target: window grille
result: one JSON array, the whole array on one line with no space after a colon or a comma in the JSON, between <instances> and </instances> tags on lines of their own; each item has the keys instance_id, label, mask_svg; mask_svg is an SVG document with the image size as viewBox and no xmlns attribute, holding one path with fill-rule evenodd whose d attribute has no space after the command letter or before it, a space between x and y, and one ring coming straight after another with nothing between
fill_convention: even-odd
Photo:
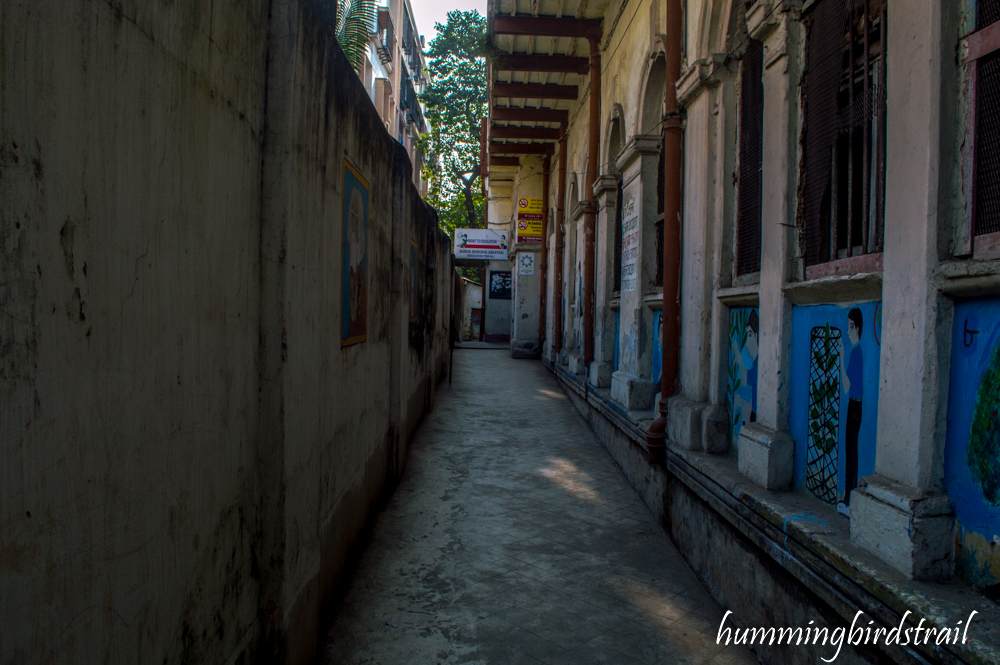
<instances>
[{"instance_id":1,"label":"window grille","mask_svg":"<svg viewBox=\"0 0 1000 665\"><path fill-rule=\"evenodd\" d=\"M995 22L1000 21L1000 0L977 0L976 13L976 30L987 27Z\"/></svg>"},{"instance_id":2,"label":"window grille","mask_svg":"<svg viewBox=\"0 0 1000 665\"><path fill-rule=\"evenodd\" d=\"M621 289L622 254L623 236L623 180L620 174L617 179L615 226L615 249L614 253L615 259L613 292L620 293Z\"/></svg>"},{"instance_id":3,"label":"window grille","mask_svg":"<svg viewBox=\"0 0 1000 665\"><path fill-rule=\"evenodd\" d=\"M665 184L665 138L661 140L657 172L657 217L655 223L655 258L656 273L654 279L655 286L663 287L663 240Z\"/></svg>"},{"instance_id":4,"label":"window grille","mask_svg":"<svg viewBox=\"0 0 1000 665\"><path fill-rule=\"evenodd\" d=\"M764 92L762 79L763 67L763 44L757 40L749 39L743 60L740 84L740 117L739 168L737 218L736 275L743 275L759 272L761 259L762 146Z\"/></svg>"},{"instance_id":5,"label":"window grille","mask_svg":"<svg viewBox=\"0 0 1000 665\"><path fill-rule=\"evenodd\" d=\"M813 265L842 258L881 251L883 242L886 101L885 92L885 0L821 0L812 9L807 20L806 70L803 87L804 101L803 157L801 180L799 219L803 230L806 265Z\"/></svg>"},{"instance_id":6,"label":"window grille","mask_svg":"<svg viewBox=\"0 0 1000 665\"><path fill-rule=\"evenodd\" d=\"M974 226L976 235L1000 232L1000 50L978 59L976 77L976 125L974 177L975 181Z\"/></svg>"}]
</instances>

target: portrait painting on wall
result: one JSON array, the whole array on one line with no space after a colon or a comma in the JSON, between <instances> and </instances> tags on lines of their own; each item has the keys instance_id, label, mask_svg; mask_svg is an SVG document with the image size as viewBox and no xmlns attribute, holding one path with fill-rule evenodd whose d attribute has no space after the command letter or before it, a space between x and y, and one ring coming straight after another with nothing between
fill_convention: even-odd
<instances>
[{"instance_id":1,"label":"portrait painting on wall","mask_svg":"<svg viewBox=\"0 0 1000 665\"><path fill-rule=\"evenodd\" d=\"M955 305L953 324L951 369L944 467L945 485L959 524L956 563L959 574L976 587L995 592L1000 590L1000 298L985 298L960 302Z\"/></svg>"},{"instance_id":2,"label":"portrait painting on wall","mask_svg":"<svg viewBox=\"0 0 1000 665\"><path fill-rule=\"evenodd\" d=\"M410 287L409 310L409 321L413 322L417 320L418 305L417 304L418 282L417 276L418 250L418 246L415 241L411 241L409 265L410 267Z\"/></svg>"},{"instance_id":3,"label":"portrait painting on wall","mask_svg":"<svg viewBox=\"0 0 1000 665\"><path fill-rule=\"evenodd\" d=\"M729 353L727 384L727 403L729 414L729 432L731 448L735 453L739 435L743 425L756 421L757 402L758 351L759 310L755 307L735 307L730 310Z\"/></svg>"},{"instance_id":4,"label":"portrait painting on wall","mask_svg":"<svg viewBox=\"0 0 1000 665\"><path fill-rule=\"evenodd\" d=\"M878 301L845 306L835 305L794 306L792 317L790 400L790 426L795 442L795 487L805 485L807 490L845 515L850 516L851 491L857 487L859 479L874 472L876 445L882 302Z\"/></svg>"},{"instance_id":5,"label":"portrait painting on wall","mask_svg":"<svg viewBox=\"0 0 1000 665\"><path fill-rule=\"evenodd\" d=\"M345 159L344 163L343 198L342 272L341 345L345 347L365 341L367 330L367 293L368 287L367 242L369 189L367 181Z\"/></svg>"},{"instance_id":6,"label":"portrait painting on wall","mask_svg":"<svg viewBox=\"0 0 1000 665\"><path fill-rule=\"evenodd\" d=\"M511 271L490 271L489 294L489 299L495 299L510 300L512 297L512 286Z\"/></svg>"}]
</instances>

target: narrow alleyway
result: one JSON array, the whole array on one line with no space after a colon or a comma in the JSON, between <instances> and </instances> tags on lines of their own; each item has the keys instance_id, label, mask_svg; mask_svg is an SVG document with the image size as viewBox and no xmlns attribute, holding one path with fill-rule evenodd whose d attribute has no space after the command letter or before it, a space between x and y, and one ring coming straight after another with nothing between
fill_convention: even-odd
<instances>
[{"instance_id":1,"label":"narrow alleyway","mask_svg":"<svg viewBox=\"0 0 1000 665\"><path fill-rule=\"evenodd\" d=\"M722 613L650 515L553 378L539 362L512 360L505 351L456 350L453 385L443 385L435 408L422 425L411 448L407 471L387 509L378 516L371 540L359 563L325 642L325 663L722 663L756 663L750 652L717 647L714 640Z\"/></svg>"}]
</instances>

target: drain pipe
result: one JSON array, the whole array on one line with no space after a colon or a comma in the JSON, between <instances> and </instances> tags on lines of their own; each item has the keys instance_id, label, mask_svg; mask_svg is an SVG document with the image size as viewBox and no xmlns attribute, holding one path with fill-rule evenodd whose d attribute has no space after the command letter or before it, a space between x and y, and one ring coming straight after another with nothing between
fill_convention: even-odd
<instances>
[{"instance_id":1,"label":"drain pipe","mask_svg":"<svg viewBox=\"0 0 1000 665\"><path fill-rule=\"evenodd\" d=\"M666 0L666 78L663 129L665 159L663 253L663 298L662 302L663 322L661 327L662 363L661 369L659 415L650 426L647 435L647 447L650 464L665 462L667 413L666 398L676 393L679 361L681 232L681 184L683 137L682 121L676 93L676 82L680 77L683 14L680 0Z\"/></svg>"},{"instance_id":2,"label":"drain pipe","mask_svg":"<svg viewBox=\"0 0 1000 665\"><path fill-rule=\"evenodd\" d=\"M563 333L563 323L562 319L563 309L563 229L565 217L567 149L566 125L562 124L559 145L558 197L556 211L555 246L554 303L554 331L553 350L555 357L555 363L559 362L558 355L562 349Z\"/></svg>"},{"instance_id":3,"label":"drain pipe","mask_svg":"<svg viewBox=\"0 0 1000 665\"><path fill-rule=\"evenodd\" d=\"M542 353L545 340L547 281L548 237L549 194L550 182L551 158L546 156L543 163L543 191L542 195L543 203L543 218L542 223L543 227L540 270L539 324L538 343L539 352Z\"/></svg>"},{"instance_id":4,"label":"drain pipe","mask_svg":"<svg viewBox=\"0 0 1000 665\"><path fill-rule=\"evenodd\" d=\"M595 264L595 240L597 204L593 186L597 178L597 166L599 147L601 76L599 45L598 40L590 39L590 106L588 158L586 187L587 193L587 201L585 210L584 269L584 363L589 366L594 357Z\"/></svg>"}]
</instances>

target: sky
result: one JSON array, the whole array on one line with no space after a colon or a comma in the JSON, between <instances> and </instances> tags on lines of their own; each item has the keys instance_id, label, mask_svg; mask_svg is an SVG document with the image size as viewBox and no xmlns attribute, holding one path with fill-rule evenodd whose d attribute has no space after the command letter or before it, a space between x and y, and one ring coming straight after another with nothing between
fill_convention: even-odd
<instances>
[{"instance_id":1,"label":"sky","mask_svg":"<svg viewBox=\"0 0 1000 665\"><path fill-rule=\"evenodd\" d=\"M424 35L428 44L436 35L434 28L435 23L445 23L447 12L457 9L467 11L478 8L479 13L485 15L486 0L410 0L419 34Z\"/></svg>"}]
</instances>

